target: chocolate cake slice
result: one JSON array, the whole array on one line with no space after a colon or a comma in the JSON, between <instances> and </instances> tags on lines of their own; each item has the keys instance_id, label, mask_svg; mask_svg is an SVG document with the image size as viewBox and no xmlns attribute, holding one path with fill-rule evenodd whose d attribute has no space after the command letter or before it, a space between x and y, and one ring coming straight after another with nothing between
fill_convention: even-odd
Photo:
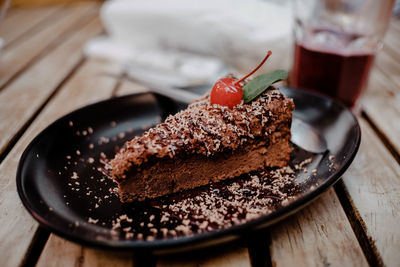
<instances>
[{"instance_id":1,"label":"chocolate cake slice","mask_svg":"<svg viewBox=\"0 0 400 267\"><path fill-rule=\"evenodd\" d=\"M281 167L286 166L290 158L291 149L289 142L291 136L290 129L294 105L293 101L280 93L278 89L272 87L248 104L241 103L232 108L210 104L209 95L204 96L191 104L184 110L168 118L162 123L129 141L124 146L110 163L112 170L112 177L118 184L121 201L128 202L161 196L231 178L266 167Z\"/></svg>"}]
</instances>

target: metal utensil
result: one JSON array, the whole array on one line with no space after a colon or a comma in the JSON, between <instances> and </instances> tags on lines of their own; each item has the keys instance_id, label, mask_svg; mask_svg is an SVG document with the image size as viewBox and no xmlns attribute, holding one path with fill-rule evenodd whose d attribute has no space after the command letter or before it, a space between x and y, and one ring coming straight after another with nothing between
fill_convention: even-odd
<instances>
[{"instance_id":1,"label":"metal utensil","mask_svg":"<svg viewBox=\"0 0 400 267\"><path fill-rule=\"evenodd\" d=\"M200 97L203 92L199 93L194 93L190 91L200 86L198 85L191 85L183 87L177 88L179 87L167 87L167 86L154 83L147 81L142 80L139 78L134 78L130 76L127 76L122 78L124 79L133 82L142 84L149 88L149 90L153 92L170 98L176 101L183 103L188 104L192 102L196 99ZM205 88L203 87L207 85L201 85L201 88ZM211 89L211 84L209 88Z\"/></svg>"},{"instance_id":2,"label":"metal utensil","mask_svg":"<svg viewBox=\"0 0 400 267\"><path fill-rule=\"evenodd\" d=\"M292 134L291 141L303 149L309 152L321 154L328 150L326 141L315 129L308 124L304 122L300 119L294 116L292 120L291 132Z\"/></svg>"}]
</instances>

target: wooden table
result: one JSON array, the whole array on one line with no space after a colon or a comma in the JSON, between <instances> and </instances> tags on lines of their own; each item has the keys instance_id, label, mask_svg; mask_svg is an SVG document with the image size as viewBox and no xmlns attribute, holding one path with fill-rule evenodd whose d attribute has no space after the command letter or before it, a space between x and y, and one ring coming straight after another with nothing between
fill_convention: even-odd
<instances>
[{"instance_id":1,"label":"wooden table","mask_svg":"<svg viewBox=\"0 0 400 267\"><path fill-rule=\"evenodd\" d=\"M343 266L385 265L390 266L400 266L400 51L400 19L392 19L383 49L378 54L364 102L363 112L359 119L363 135L360 149L354 162L338 184L300 212L254 236L249 236L244 244L235 244L205 252L193 253L178 257L163 257L125 252L105 251L82 246L62 239L40 228L23 207L16 192L15 175L19 159L26 146L40 131L57 118L81 106L114 96L147 90L145 88L116 77L122 77L123 71L118 65L101 60L84 58L81 47L89 40L103 31L98 15L99 4L93 3L85 4L14 9L9 12L0 27L0 35L5 41L5 46L0 52L0 260L0 266L36 265L41 266L130 266L134 265L181 266Z\"/></svg>"}]
</instances>

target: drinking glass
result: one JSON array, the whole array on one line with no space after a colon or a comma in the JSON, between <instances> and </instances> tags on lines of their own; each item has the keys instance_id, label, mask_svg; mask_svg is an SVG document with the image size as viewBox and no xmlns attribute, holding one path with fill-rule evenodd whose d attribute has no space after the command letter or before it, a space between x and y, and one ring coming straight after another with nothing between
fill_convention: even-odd
<instances>
[{"instance_id":1,"label":"drinking glass","mask_svg":"<svg viewBox=\"0 0 400 267\"><path fill-rule=\"evenodd\" d=\"M295 20L294 31L295 43L294 62L290 77L290 82L292 86L325 94L337 99L349 107L354 108L360 95L365 88L376 51L381 47L381 42L389 24L395 0L294 0L294 16Z\"/></svg>"}]
</instances>

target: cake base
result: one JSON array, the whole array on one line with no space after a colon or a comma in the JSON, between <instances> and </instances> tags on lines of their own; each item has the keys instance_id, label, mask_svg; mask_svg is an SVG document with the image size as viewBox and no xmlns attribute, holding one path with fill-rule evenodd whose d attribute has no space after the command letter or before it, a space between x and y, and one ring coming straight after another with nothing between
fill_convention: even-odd
<instances>
[{"instance_id":1,"label":"cake base","mask_svg":"<svg viewBox=\"0 0 400 267\"><path fill-rule=\"evenodd\" d=\"M286 166L290 158L291 148L289 144L290 134L281 137L281 133L275 133L271 140L275 141L268 145L269 140L263 140L255 143L233 153L224 153L216 155L212 157L206 157L197 154L182 158L161 160L152 165L148 168L134 174L127 174L127 178L123 179L118 182L121 202L131 202L137 200L141 201L147 198L153 198L200 186L206 185L212 182L218 182L227 179L236 177L249 172L261 169L265 167L282 167Z\"/></svg>"}]
</instances>

